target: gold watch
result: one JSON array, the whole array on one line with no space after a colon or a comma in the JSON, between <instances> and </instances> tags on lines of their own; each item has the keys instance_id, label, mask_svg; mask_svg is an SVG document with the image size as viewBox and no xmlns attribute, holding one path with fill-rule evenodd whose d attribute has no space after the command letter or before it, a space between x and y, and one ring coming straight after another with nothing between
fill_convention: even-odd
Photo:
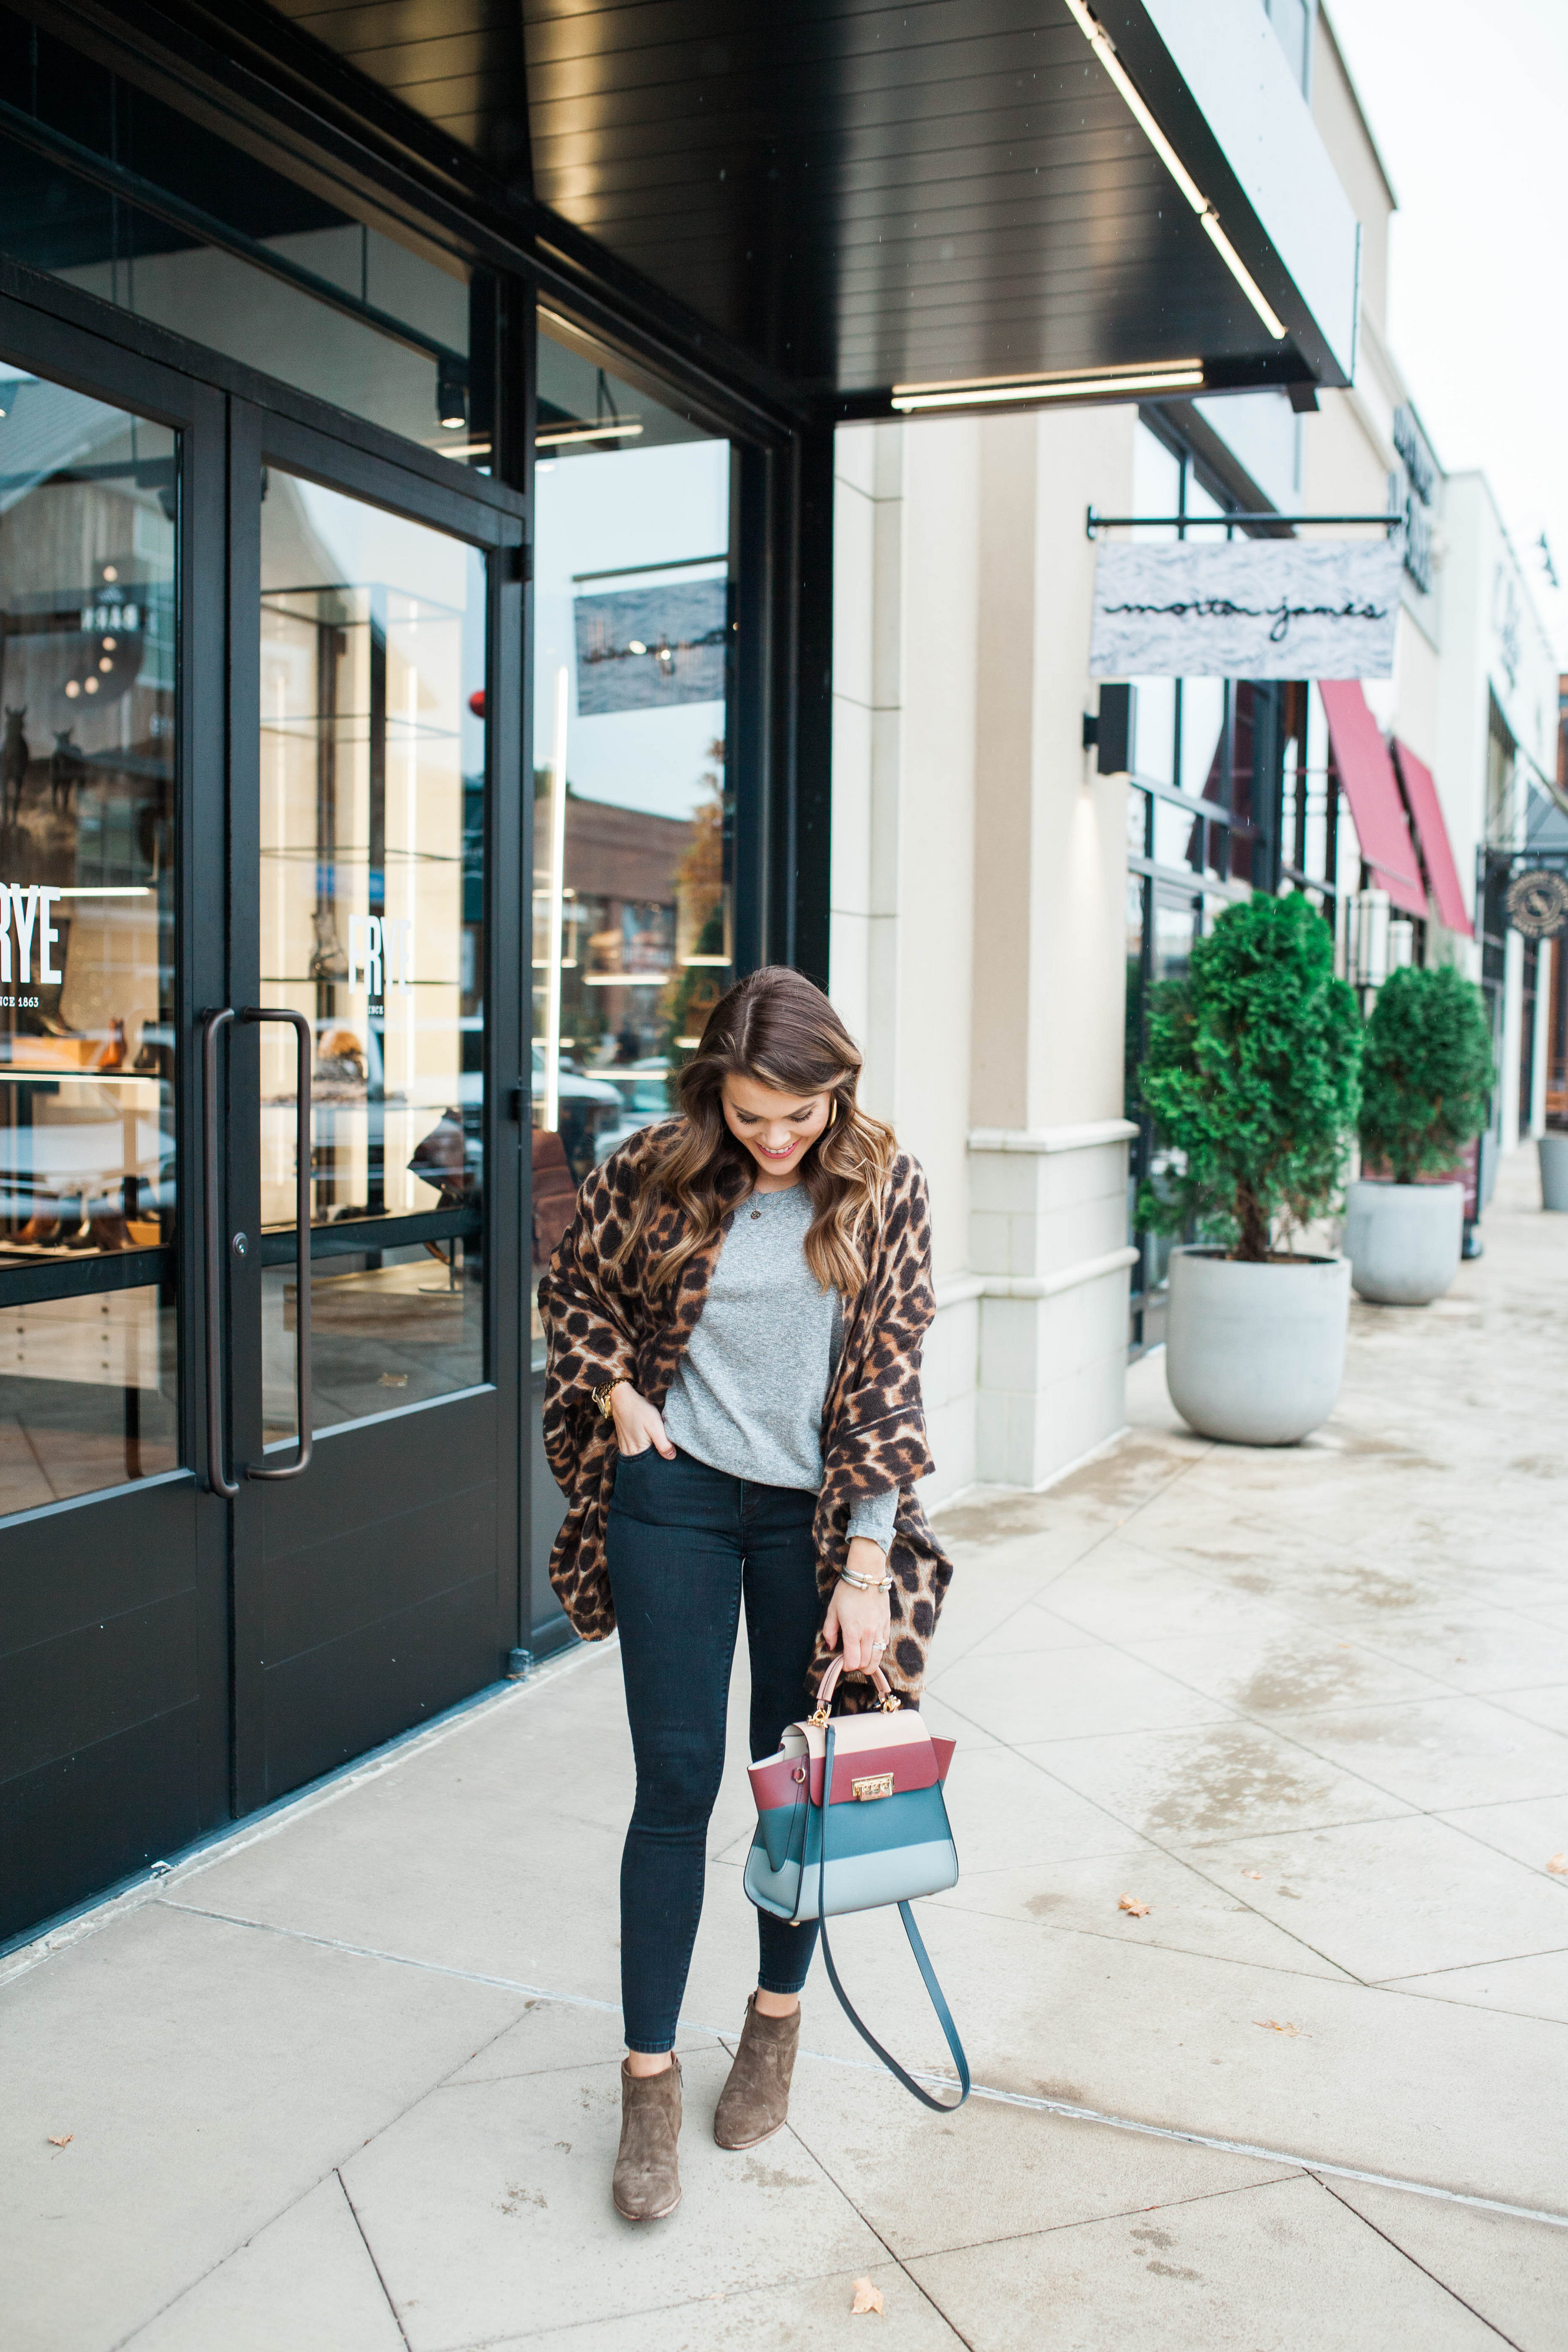
<instances>
[{"instance_id":1,"label":"gold watch","mask_svg":"<svg viewBox=\"0 0 1568 2352\"><path fill-rule=\"evenodd\" d=\"M612 1395L615 1388L627 1382L624 1375L593 1389L591 1392L593 1400L602 1417L610 1420L612 1416Z\"/></svg>"}]
</instances>

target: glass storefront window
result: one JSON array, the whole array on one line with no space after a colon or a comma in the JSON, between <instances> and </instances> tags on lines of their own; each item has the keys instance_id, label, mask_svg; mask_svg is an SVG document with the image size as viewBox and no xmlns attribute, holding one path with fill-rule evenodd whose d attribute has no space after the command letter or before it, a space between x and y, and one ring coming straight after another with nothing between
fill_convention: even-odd
<instances>
[{"instance_id":1,"label":"glass storefront window","mask_svg":"<svg viewBox=\"0 0 1568 2352\"><path fill-rule=\"evenodd\" d=\"M1225 795L1224 751L1228 699L1227 682L1219 678L1201 677L1180 680L1180 757L1178 780L1182 789L1195 797L1222 803Z\"/></svg>"},{"instance_id":2,"label":"glass storefront window","mask_svg":"<svg viewBox=\"0 0 1568 2352\"><path fill-rule=\"evenodd\" d=\"M590 351L540 331L537 477L533 993L536 1264L542 1266L559 1230L557 1209L594 1163L670 1108L672 1081L734 973L732 835L726 721L729 657L729 447L616 374Z\"/></svg>"},{"instance_id":3,"label":"glass storefront window","mask_svg":"<svg viewBox=\"0 0 1568 2352\"><path fill-rule=\"evenodd\" d=\"M263 1002L305 1013L315 1038L310 1146L312 1222L347 1244L353 1225L373 1226L364 1242L319 1257L312 1295L317 1429L456 1391L484 1379L479 1225L483 1180L484 1025L485 583L482 558L461 541L273 468L262 507L261 915ZM261 1030L266 1413L271 1439L292 1426L296 1104L294 1031L273 1024Z\"/></svg>"},{"instance_id":4,"label":"glass storefront window","mask_svg":"<svg viewBox=\"0 0 1568 2352\"><path fill-rule=\"evenodd\" d=\"M170 430L17 370L0 367L0 1510L18 1509L172 1468L178 1459L171 1252L177 1186L173 1038L173 830L176 733L175 532L178 446ZM124 1278L109 1262L142 1252L148 1277L141 1286L84 1294L80 1271L102 1265L105 1284ZM10 1305L5 1291L26 1269L27 1303ZM53 1268L76 1295L47 1297Z\"/></svg>"},{"instance_id":5,"label":"glass storefront window","mask_svg":"<svg viewBox=\"0 0 1568 2352\"><path fill-rule=\"evenodd\" d=\"M18 260L454 459L489 468L490 425L470 384L470 278L458 258L371 227L9 11L0 8L0 85L43 137L0 136L0 247ZM111 186L92 177L95 156L131 178ZM50 152L47 134L52 131L83 152Z\"/></svg>"},{"instance_id":6,"label":"glass storefront window","mask_svg":"<svg viewBox=\"0 0 1568 2352\"><path fill-rule=\"evenodd\" d=\"M1156 863L1166 867L1186 866L1198 873L1205 869L1206 856L1219 828L1207 825L1180 804L1152 794L1153 856Z\"/></svg>"},{"instance_id":7,"label":"glass storefront window","mask_svg":"<svg viewBox=\"0 0 1568 2352\"><path fill-rule=\"evenodd\" d=\"M1177 681L1163 677L1137 680L1134 691L1134 771L1141 779L1176 784L1176 700Z\"/></svg>"}]
</instances>

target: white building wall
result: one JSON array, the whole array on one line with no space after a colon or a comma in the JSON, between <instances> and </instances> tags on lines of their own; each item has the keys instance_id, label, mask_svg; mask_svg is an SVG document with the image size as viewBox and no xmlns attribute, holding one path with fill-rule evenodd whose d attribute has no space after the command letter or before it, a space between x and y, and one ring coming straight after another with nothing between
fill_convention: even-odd
<instances>
[{"instance_id":1,"label":"white building wall","mask_svg":"<svg viewBox=\"0 0 1568 2352\"><path fill-rule=\"evenodd\" d=\"M1082 745L1092 551L1083 530L1084 505L1124 506L1131 491L1133 411L842 428L838 436L831 992L865 1051L864 1095L925 1166L932 1188L939 1314L925 1353L925 1391L939 1500L977 1482L1038 1487L1122 1426L1127 1288L1125 1124L1121 1114L1124 784L1097 776Z\"/></svg>"},{"instance_id":2,"label":"white building wall","mask_svg":"<svg viewBox=\"0 0 1568 2352\"><path fill-rule=\"evenodd\" d=\"M967 1148L973 961L973 886L979 426L961 419L909 432L898 425L841 428L836 441L833 785L831 994L865 1054L862 1097L922 1162L931 1186L936 1282L943 1299L967 1271ZM925 1349L925 1394L940 1495L974 1484L977 1306L962 1294L945 1305Z\"/></svg>"}]
</instances>

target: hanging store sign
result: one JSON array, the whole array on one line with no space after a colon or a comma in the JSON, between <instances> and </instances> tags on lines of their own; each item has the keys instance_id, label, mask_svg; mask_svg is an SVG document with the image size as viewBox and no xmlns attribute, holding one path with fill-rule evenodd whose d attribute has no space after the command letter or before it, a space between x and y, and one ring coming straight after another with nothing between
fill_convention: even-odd
<instances>
[{"instance_id":1,"label":"hanging store sign","mask_svg":"<svg viewBox=\"0 0 1568 2352\"><path fill-rule=\"evenodd\" d=\"M1525 938L1538 940L1556 937L1568 926L1568 879L1562 872L1545 868L1532 868L1519 874L1508 886L1504 902L1509 923Z\"/></svg>"},{"instance_id":2,"label":"hanging store sign","mask_svg":"<svg viewBox=\"0 0 1568 2352\"><path fill-rule=\"evenodd\" d=\"M574 606L579 715L589 717L725 698L728 581L719 578L577 596Z\"/></svg>"},{"instance_id":3,"label":"hanging store sign","mask_svg":"<svg viewBox=\"0 0 1568 2352\"><path fill-rule=\"evenodd\" d=\"M1101 542L1097 555L1090 668L1094 677L1228 677L1258 679L1391 677L1402 558L1390 542L1238 540L1222 544Z\"/></svg>"}]
</instances>

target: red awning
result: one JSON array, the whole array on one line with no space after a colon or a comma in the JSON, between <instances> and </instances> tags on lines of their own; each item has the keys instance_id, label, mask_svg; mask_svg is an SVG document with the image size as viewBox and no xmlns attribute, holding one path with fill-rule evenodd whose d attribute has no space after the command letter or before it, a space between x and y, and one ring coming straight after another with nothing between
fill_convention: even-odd
<instances>
[{"instance_id":1,"label":"red awning","mask_svg":"<svg viewBox=\"0 0 1568 2352\"><path fill-rule=\"evenodd\" d=\"M1390 753L1358 681L1319 681L1337 771L1354 824L1362 856L1396 907L1424 919L1428 911L1418 863Z\"/></svg>"},{"instance_id":2,"label":"red awning","mask_svg":"<svg viewBox=\"0 0 1568 2352\"><path fill-rule=\"evenodd\" d=\"M1467 939L1475 936L1464 888L1456 865L1432 772L1396 736L1392 749L1428 880L1440 919L1448 929Z\"/></svg>"}]
</instances>

